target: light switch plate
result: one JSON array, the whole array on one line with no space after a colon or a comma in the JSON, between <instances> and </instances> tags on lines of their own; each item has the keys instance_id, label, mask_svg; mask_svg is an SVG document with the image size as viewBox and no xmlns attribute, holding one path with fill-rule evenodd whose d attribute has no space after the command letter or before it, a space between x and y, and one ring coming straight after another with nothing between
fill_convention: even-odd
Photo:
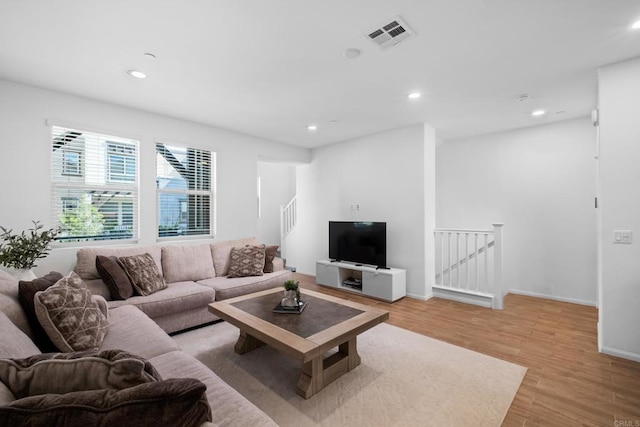
<instances>
[{"instance_id":1,"label":"light switch plate","mask_svg":"<svg viewBox=\"0 0 640 427\"><path fill-rule=\"evenodd\" d=\"M632 234L631 230L613 230L613 243L620 244L631 244L632 242Z\"/></svg>"}]
</instances>

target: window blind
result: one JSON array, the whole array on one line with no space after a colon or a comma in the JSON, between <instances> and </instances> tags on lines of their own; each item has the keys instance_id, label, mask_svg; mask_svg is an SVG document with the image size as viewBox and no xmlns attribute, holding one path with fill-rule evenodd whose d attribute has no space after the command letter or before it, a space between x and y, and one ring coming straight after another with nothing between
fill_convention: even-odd
<instances>
[{"instance_id":1,"label":"window blind","mask_svg":"<svg viewBox=\"0 0 640 427\"><path fill-rule=\"evenodd\" d=\"M56 240L63 242L83 242L88 241L134 239L138 237L138 164L139 142L131 139L52 125L51 154L52 192L52 214L54 222L61 228Z\"/></svg>"},{"instance_id":2,"label":"window blind","mask_svg":"<svg viewBox=\"0 0 640 427\"><path fill-rule=\"evenodd\" d=\"M215 232L215 153L205 150L167 145L162 143L156 143L156 174L158 221L158 238L201 235L213 236Z\"/></svg>"}]
</instances>

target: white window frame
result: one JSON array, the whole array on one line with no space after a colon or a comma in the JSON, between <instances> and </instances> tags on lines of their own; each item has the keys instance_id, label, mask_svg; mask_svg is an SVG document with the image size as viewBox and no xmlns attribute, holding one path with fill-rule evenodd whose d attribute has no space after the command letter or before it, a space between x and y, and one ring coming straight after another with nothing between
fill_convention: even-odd
<instances>
[{"instance_id":1,"label":"white window frame","mask_svg":"<svg viewBox=\"0 0 640 427\"><path fill-rule=\"evenodd\" d=\"M69 126L47 121L51 129L49 148L51 155L51 213L53 223L60 227L62 215L72 212L74 203L68 203L74 198L76 210L84 198L91 199L92 205L99 209L98 202L94 205L94 200L111 196L119 198L118 203L130 204L132 211L132 219L121 224L122 215L108 211L103 212L106 218L102 225L107 227L94 236L78 235L65 236L64 232L58 233L55 246L76 246L133 243L139 240L139 171L140 143L138 139L124 136L117 132L107 134L80 126ZM109 180L109 167L108 144L115 144L133 147L135 162L135 176L133 180ZM71 174L65 173L64 151L79 153L81 174ZM101 207L108 204L103 201ZM128 232L120 234L123 229ZM114 215L117 223L113 221Z\"/></svg>"},{"instance_id":2,"label":"white window frame","mask_svg":"<svg viewBox=\"0 0 640 427\"><path fill-rule=\"evenodd\" d=\"M156 237L156 241L177 240L205 238L210 239L215 237L216 233L216 209L217 205L216 194L216 152L209 149L205 149L162 141L156 140L156 159L159 154L157 150L159 145L169 148L187 150L195 150L209 153L210 159L210 169L209 173L210 179L210 190L172 189L161 189L157 184L156 193L156 212L157 218ZM186 235L166 236L160 236L160 229L162 221L160 217L160 202L162 194L171 194L193 196L209 196L209 232L200 234L194 232L190 229ZM180 202L180 211L184 214L186 202ZM160 177L156 161L156 182L159 182Z\"/></svg>"}]
</instances>

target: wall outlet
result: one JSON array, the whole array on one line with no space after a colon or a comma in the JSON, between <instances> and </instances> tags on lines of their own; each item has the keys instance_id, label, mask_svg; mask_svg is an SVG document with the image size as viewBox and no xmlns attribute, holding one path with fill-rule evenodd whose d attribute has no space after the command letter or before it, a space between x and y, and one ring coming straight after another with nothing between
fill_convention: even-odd
<instances>
[{"instance_id":1,"label":"wall outlet","mask_svg":"<svg viewBox=\"0 0 640 427\"><path fill-rule=\"evenodd\" d=\"M631 244L632 242L632 234L631 230L614 230L613 233L613 243L620 244Z\"/></svg>"}]
</instances>

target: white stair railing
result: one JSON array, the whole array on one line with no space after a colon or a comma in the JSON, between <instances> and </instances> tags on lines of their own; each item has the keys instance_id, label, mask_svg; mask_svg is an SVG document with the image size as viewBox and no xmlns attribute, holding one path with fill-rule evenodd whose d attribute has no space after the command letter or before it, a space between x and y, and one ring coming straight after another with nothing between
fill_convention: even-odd
<instances>
[{"instance_id":1,"label":"white stair railing","mask_svg":"<svg viewBox=\"0 0 640 427\"><path fill-rule=\"evenodd\" d=\"M281 256L286 258L286 243L287 237L295 227L297 223L297 200L295 195L289 203L280 207L280 236L281 240L280 247Z\"/></svg>"},{"instance_id":2,"label":"white stair railing","mask_svg":"<svg viewBox=\"0 0 640 427\"><path fill-rule=\"evenodd\" d=\"M495 309L503 309L502 270L502 230L503 224L493 224L493 229L489 230L457 229L446 229L440 228L434 230L436 254L436 270L434 292L437 296L490 306Z\"/></svg>"}]
</instances>

